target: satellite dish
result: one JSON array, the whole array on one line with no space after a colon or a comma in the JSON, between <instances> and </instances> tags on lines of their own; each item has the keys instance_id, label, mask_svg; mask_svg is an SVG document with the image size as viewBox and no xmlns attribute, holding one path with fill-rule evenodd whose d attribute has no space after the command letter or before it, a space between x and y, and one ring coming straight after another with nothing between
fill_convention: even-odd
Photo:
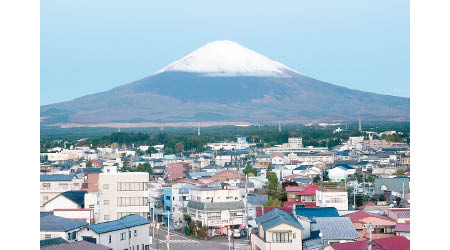
<instances>
[{"instance_id":1,"label":"satellite dish","mask_svg":"<svg viewBox=\"0 0 450 250\"><path fill-rule=\"evenodd\" d=\"M322 239L323 235L322 233L321 233L319 233L319 237L321 237Z\"/></svg>"}]
</instances>

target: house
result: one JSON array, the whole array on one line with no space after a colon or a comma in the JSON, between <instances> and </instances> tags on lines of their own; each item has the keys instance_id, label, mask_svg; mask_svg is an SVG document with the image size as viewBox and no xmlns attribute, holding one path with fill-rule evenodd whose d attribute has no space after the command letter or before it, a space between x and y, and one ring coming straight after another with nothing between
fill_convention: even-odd
<instances>
[{"instance_id":1,"label":"house","mask_svg":"<svg viewBox=\"0 0 450 250\"><path fill-rule=\"evenodd\" d=\"M287 194L287 200L290 201L299 201L299 199L298 192L302 191L304 188L300 186L287 186L286 185L285 190Z\"/></svg>"},{"instance_id":2,"label":"house","mask_svg":"<svg viewBox=\"0 0 450 250\"><path fill-rule=\"evenodd\" d=\"M167 165L164 171L165 171L165 178L170 181L174 181L174 180L186 178L186 174L191 170L191 165L185 162L179 162L177 163L171 163Z\"/></svg>"},{"instance_id":3,"label":"house","mask_svg":"<svg viewBox=\"0 0 450 250\"><path fill-rule=\"evenodd\" d=\"M350 219L346 217L323 217L319 218L316 218L317 223L320 233L319 235L321 239L324 246L332 244L350 242L356 241L359 237L358 233L357 233L352 224Z\"/></svg>"},{"instance_id":4,"label":"house","mask_svg":"<svg viewBox=\"0 0 450 250\"><path fill-rule=\"evenodd\" d=\"M61 237L63 239L70 242L77 240L77 234L80 230L88 225L87 221L79 220L74 220L61 217L46 213L47 214L41 214L40 223L40 238L41 240Z\"/></svg>"},{"instance_id":5,"label":"house","mask_svg":"<svg viewBox=\"0 0 450 250\"><path fill-rule=\"evenodd\" d=\"M68 191L76 190L80 190L83 182L84 182L83 178L77 176L73 174L53 174L51 175L40 175L40 203L41 205L63 192Z\"/></svg>"},{"instance_id":6,"label":"house","mask_svg":"<svg viewBox=\"0 0 450 250\"><path fill-rule=\"evenodd\" d=\"M55 209L76 209L83 208L84 206L84 197L87 192L85 191L67 191L57 195L43 204L41 210L42 211L52 211Z\"/></svg>"},{"instance_id":7,"label":"house","mask_svg":"<svg viewBox=\"0 0 450 250\"><path fill-rule=\"evenodd\" d=\"M299 202L298 204L302 204L306 207L316 207L316 191L320 189L320 187L314 184L310 184L302 190L297 193L297 197L296 201L300 201Z\"/></svg>"},{"instance_id":8,"label":"house","mask_svg":"<svg viewBox=\"0 0 450 250\"><path fill-rule=\"evenodd\" d=\"M255 228L257 227L256 221L255 219L257 218L256 213L257 208L261 209L268 200L268 195L250 195L250 193L247 197L247 203L248 201L247 210L247 217L249 226L251 226Z\"/></svg>"},{"instance_id":9,"label":"house","mask_svg":"<svg viewBox=\"0 0 450 250\"><path fill-rule=\"evenodd\" d=\"M231 170L224 170L215 174L211 177L214 181L221 181L238 180L244 180L246 176L238 172Z\"/></svg>"},{"instance_id":10,"label":"house","mask_svg":"<svg viewBox=\"0 0 450 250\"><path fill-rule=\"evenodd\" d=\"M58 238L52 238L48 239L40 240L40 246L41 248L47 246L51 245L55 245L65 243L67 243L67 241L60 237L56 237Z\"/></svg>"},{"instance_id":11,"label":"house","mask_svg":"<svg viewBox=\"0 0 450 250\"><path fill-rule=\"evenodd\" d=\"M191 197L187 205L187 214L190 215L194 222L198 221L208 228L207 234L211 236L226 233L227 226L231 226L232 229L236 229L242 227L244 223L244 215L245 205L242 199L242 190L235 188L224 189L218 188L210 188L207 187L203 188L195 188L191 189Z\"/></svg>"},{"instance_id":12,"label":"house","mask_svg":"<svg viewBox=\"0 0 450 250\"><path fill-rule=\"evenodd\" d=\"M410 237L410 223L398 223L395 227L395 229L394 230L397 236L403 236L407 238L409 241Z\"/></svg>"},{"instance_id":13,"label":"house","mask_svg":"<svg viewBox=\"0 0 450 250\"><path fill-rule=\"evenodd\" d=\"M346 179L348 175L352 175L355 174L356 170L355 168L347 164L339 164L335 167L333 168L328 171L328 177L331 179L329 180L340 182L338 181L344 180Z\"/></svg>"},{"instance_id":14,"label":"house","mask_svg":"<svg viewBox=\"0 0 450 250\"><path fill-rule=\"evenodd\" d=\"M375 181L375 194L379 195L384 194L384 191L391 191L396 192L400 194L404 194L409 193L409 186L410 178L408 177L397 177L395 178L376 178Z\"/></svg>"},{"instance_id":15,"label":"house","mask_svg":"<svg viewBox=\"0 0 450 250\"><path fill-rule=\"evenodd\" d=\"M152 169L152 176L154 179L159 178L160 178L164 177L165 169L167 167L163 166L154 166Z\"/></svg>"},{"instance_id":16,"label":"house","mask_svg":"<svg viewBox=\"0 0 450 250\"><path fill-rule=\"evenodd\" d=\"M402 236L397 236L395 237L386 238L380 239L376 239L372 241L372 245L371 249L376 250L380 249L385 250L410 250L410 241L406 238ZM369 245L368 247L369 241L365 240L361 241L345 243L333 244L328 246L323 250L369 250Z\"/></svg>"},{"instance_id":17,"label":"house","mask_svg":"<svg viewBox=\"0 0 450 250\"><path fill-rule=\"evenodd\" d=\"M273 209L273 210L260 217L256 218L256 222L258 225L258 233L251 233L251 239L252 249L259 249L264 250L268 249L273 250L277 250L302 249L302 232L303 228L293 215L278 209Z\"/></svg>"},{"instance_id":18,"label":"house","mask_svg":"<svg viewBox=\"0 0 450 250\"><path fill-rule=\"evenodd\" d=\"M354 227L358 233L360 240L369 239L369 232L364 227L364 225L369 224L375 225L376 227L372 233L372 238L374 239L392 237L394 236L394 229L397 223L393 220L384 216L379 215L372 213L365 212L360 210L356 212L344 215L341 217L349 217Z\"/></svg>"},{"instance_id":19,"label":"house","mask_svg":"<svg viewBox=\"0 0 450 250\"><path fill-rule=\"evenodd\" d=\"M319 228L318 228L316 219L324 217L339 217L338 211L334 208L330 207L326 208L307 208L296 205L292 209L294 216L298 219L299 223L303 226L304 230L302 235L302 239L307 239L311 237L311 235L318 235Z\"/></svg>"},{"instance_id":20,"label":"house","mask_svg":"<svg viewBox=\"0 0 450 250\"><path fill-rule=\"evenodd\" d=\"M133 249L137 250L139 249L144 250L149 249L150 237L150 230L149 221L140 215L132 214L133 215L128 215L116 220L90 225L79 232L78 236L78 240L82 240L106 246L113 250Z\"/></svg>"},{"instance_id":21,"label":"house","mask_svg":"<svg viewBox=\"0 0 450 250\"><path fill-rule=\"evenodd\" d=\"M406 223L410 221L410 209L408 208L391 208L387 210L386 215L388 217L394 220L398 223Z\"/></svg>"},{"instance_id":22,"label":"house","mask_svg":"<svg viewBox=\"0 0 450 250\"><path fill-rule=\"evenodd\" d=\"M138 214L147 219L149 211L148 198L149 197L148 190L149 174L145 172L123 172L121 173L100 173L98 183L99 187L98 196L98 209L99 213L95 220L98 222L102 222L119 219L130 214Z\"/></svg>"},{"instance_id":23,"label":"house","mask_svg":"<svg viewBox=\"0 0 450 250\"><path fill-rule=\"evenodd\" d=\"M93 250L111 250L113 249L105 246L92 243L85 241L78 241L76 242L71 242L59 243L43 246L41 246L40 250L88 250L86 249Z\"/></svg>"},{"instance_id":24,"label":"house","mask_svg":"<svg viewBox=\"0 0 450 250\"><path fill-rule=\"evenodd\" d=\"M183 215L186 211L187 205L190 198L190 190L195 186L191 184L180 183L172 184L172 187L168 187L163 189L164 200L163 213L169 213L174 212L170 216L171 227L177 229L181 226ZM163 221L167 221L167 215L165 215L165 220Z\"/></svg>"},{"instance_id":25,"label":"house","mask_svg":"<svg viewBox=\"0 0 450 250\"><path fill-rule=\"evenodd\" d=\"M317 190L316 193L316 206L321 207L334 207L338 210L344 211L348 210L348 193L344 191L325 191Z\"/></svg>"}]
</instances>

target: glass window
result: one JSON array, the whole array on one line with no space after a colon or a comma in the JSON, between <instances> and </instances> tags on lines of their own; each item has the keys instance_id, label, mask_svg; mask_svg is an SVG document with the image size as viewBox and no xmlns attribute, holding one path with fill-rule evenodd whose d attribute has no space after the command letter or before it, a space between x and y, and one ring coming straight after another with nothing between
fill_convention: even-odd
<instances>
[{"instance_id":1,"label":"glass window","mask_svg":"<svg viewBox=\"0 0 450 250\"><path fill-rule=\"evenodd\" d=\"M103 189L109 189L109 184L104 184L103 187Z\"/></svg>"},{"instance_id":2,"label":"glass window","mask_svg":"<svg viewBox=\"0 0 450 250\"><path fill-rule=\"evenodd\" d=\"M46 188L50 187L51 184L49 183L43 183L43 187L48 187Z\"/></svg>"},{"instance_id":3,"label":"glass window","mask_svg":"<svg viewBox=\"0 0 450 250\"><path fill-rule=\"evenodd\" d=\"M112 238L110 234L109 236L109 243L113 242L112 241Z\"/></svg>"},{"instance_id":4,"label":"glass window","mask_svg":"<svg viewBox=\"0 0 450 250\"><path fill-rule=\"evenodd\" d=\"M104 220L110 220L110 216L108 215L104 215Z\"/></svg>"},{"instance_id":5,"label":"glass window","mask_svg":"<svg viewBox=\"0 0 450 250\"><path fill-rule=\"evenodd\" d=\"M109 200L104 200L104 205L109 205Z\"/></svg>"},{"instance_id":6,"label":"glass window","mask_svg":"<svg viewBox=\"0 0 450 250\"><path fill-rule=\"evenodd\" d=\"M131 238L131 231L129 231L129 238Z\"/></svg>"},{"instance_id":7,"label":"glass window","mask_svg":"<svg viewBox=\"0 0 450 250\"><path fill-rule=\"evenodd\" d=\"M134 230L134 236L137 236L137 230Z\"/></svg>"}]
</instances>

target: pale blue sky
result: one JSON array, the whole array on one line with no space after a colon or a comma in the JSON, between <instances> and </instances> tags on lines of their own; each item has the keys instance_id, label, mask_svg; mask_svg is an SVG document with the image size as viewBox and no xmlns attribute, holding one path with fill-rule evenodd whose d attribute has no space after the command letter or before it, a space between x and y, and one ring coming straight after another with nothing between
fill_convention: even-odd
<instances>
[{"instance_id":1,"label":"pale blue sky","mask_svg":"<svg viewBox=\"0 0 450 250\"><path fill-rule=\"evenodd\" d=\"M246 1L238 0L216 1L173 0L169 1L131 0L126 1L102 0L41 0L41 105L64 101L85 95L104 91L145 77L210 41L219 40L232 40L311 77L342 86L371 92L409 97L409 0L340 0Z\"/></svg>"}]
</instances>

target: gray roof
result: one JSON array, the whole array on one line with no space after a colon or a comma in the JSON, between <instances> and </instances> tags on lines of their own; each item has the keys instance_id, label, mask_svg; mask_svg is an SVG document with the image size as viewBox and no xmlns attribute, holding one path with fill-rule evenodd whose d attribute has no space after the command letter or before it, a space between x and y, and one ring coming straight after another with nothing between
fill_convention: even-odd
<instances>
[{"instance_id":1,"label":"gray roof","mask_svg":"<svg viewBox=\"0 0 450 250\"><path fill-rule=\"evenodd\" d=\"M294 227L301 229L303 229L303 228L299 222L297 221L293 215L281 210L277 208L275 208L269 212L257 218L256 219L256 223L261 224L264 229L265 230L269 229L278 225L281 224L285 223Z\"/></svg>"},{"instance_id":2,"label":"gray roof","mask_svg":"<svg viewBox=\"0 0 450 250\"><path fill-rule=\"evenodd\" d=\"M77 242L64 243L60 244L52 245L41 247L40 250L111 250L112 248L105 246L88 242L86 241L79 241Z\"/></svg>"},{"instance_id":3,"label":"gray roof","mask_svg":"<svg viewBox=\"0 0 450 250\"><path fill-rule=\"evenodd\" d=\"M72 174L67 175L63 174L54 174L52 175L40 175L40 181L70 181L76 176Z\"/></svg>"},{"instance_id":4,"label":"gray roof","mask_svg":"<svg viewBox=\"0 0 450 250\"><path fill-rule=\"evenodd\" d=\"M108 232L115 231L127 228L129 228L146 224L149 224L149 221L143 217L139 215L135 214L130 214L132 215L125 216L118 220L111 221L95 224L88 226L88 228L98 234L100 234Z\"/></svg>"},{"instance_id":5,"label":"gray roof","mask_svg":"<svg viewBox=\"0 0 450 250\"><path fill-rule=\"evenodd\" d=\"M403 184L401 183L404 183L404 189L406 192L409 191L409 185L410 179L406 177L404 178L376 178L375 181L375 193L378 194L383 194L384 192L385 191L381 190L381 186L384 185L386 186L387 190L399 192L403 191Z\"/></svg>"},{"instance_id":6,"label":"gray roof","mask_svg":"<svg viewBox=\"0 0 450 250\"><path fill-rule=\"evenodd\" d=\"M349 217L323 217L321 218L316 218L317 224L319 229L322 234L322 239L327 240L349 240L356 239L359 237Z\"/></svg>"},{"instance_id":7,"label":"gray roof","mask_svg":"<svg viewBox=\"0 0 450 250\"><path fill-rule=\"evenodd\" d=\"M81 220L76 220L68 219L66 218L53 215L45 215L47 216L42 216L40 220L40 230L43 231L63 231L65 232L78 228L88 225L87 221Z\"/></svg>"},{"instance_id":8,"label":"gray roof","mask_svg":"<svg viewBox=\"0 0 450 250\"><path fill-rule=\"evenodd\" d=\"M244 202L242 201L219 202L205 202L189 201L187 207L199 210L210 211L230 210L243 209L245 208Z\"/></svg>"},{"instance_id":9,"label":"gray roof","mask_svg":"<svg viewBox=\"0 0 450 250\"><path fill-rule=\"evenodd\" d=\"M58 238L54 238L48 239L40 240L40 247L42 247L52 245L66 243L67 241L60 237L56 237Z\"/></svg>"},{"instance_id":10,"label":"gray roof","mask_svg":"<svg viewBox=\"0 0 450 250\"><path fill-rule=\"evenodd\" d=\"M254 195L250 195L246 198L248 199L248 203L254 205L262 205L268 201L268 195L258 195L252 196Z\"/></svg>"}]
</instances>

